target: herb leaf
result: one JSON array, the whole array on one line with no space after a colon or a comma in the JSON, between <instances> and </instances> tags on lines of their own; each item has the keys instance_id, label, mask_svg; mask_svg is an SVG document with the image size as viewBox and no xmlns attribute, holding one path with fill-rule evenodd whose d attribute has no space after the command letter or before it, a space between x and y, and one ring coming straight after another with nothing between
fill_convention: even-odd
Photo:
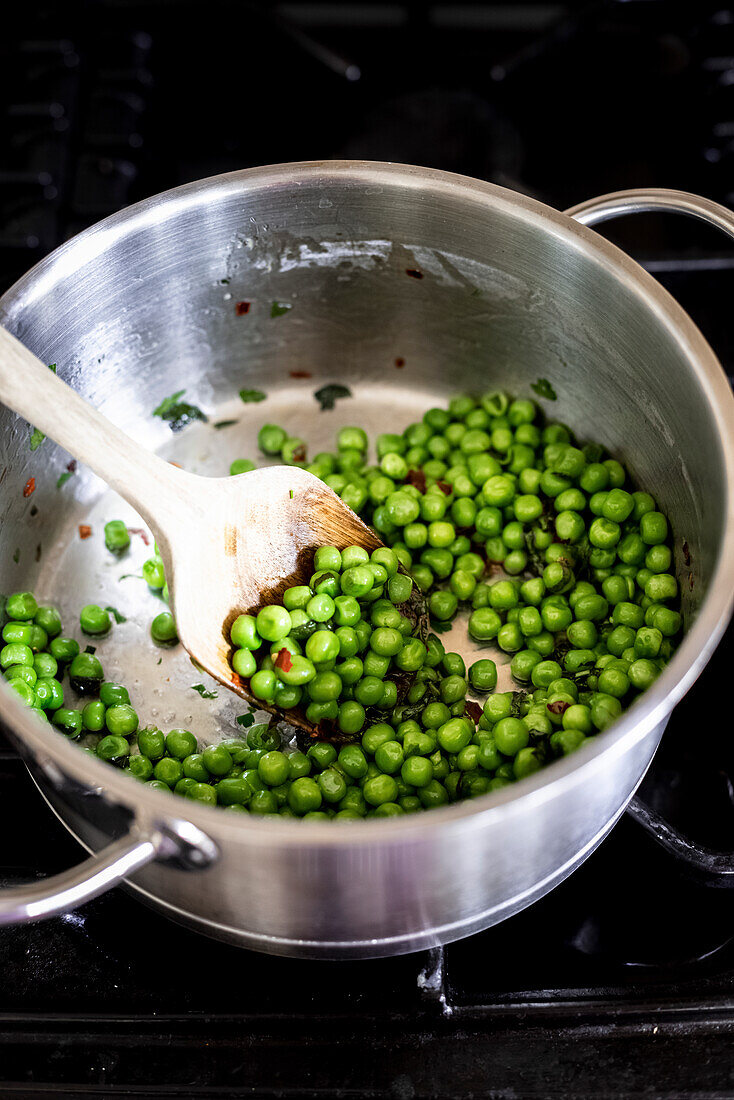
<instances>
[{"instance_id":1,"label":"herb leaf","mask_svg":"<svg viewBox=\"0 0 734 1100\"><path fill-rule=\"evenodd\" d=\"M30 435L30 450L34 451L42 444L46 437L46 435L37 428L32 428Z\"/></svg>"},{"instance_id":2,"label":"herb leaf","mask_svg":"<svg viewBox=\"0 0 734 1100\"><path fill-rule=\"evenodd\" d=\"M237 420L233 419L228 419L215 422L212 426L216 429L221 429L226 428L233 425L237 423Z\"/></svg>"},{"instance_id":3,"label":"herb leaf","mask_svg":"<svg viewBox=\"0 0 734 1100\"><path fill-rule=\"evenodd\" d=\"M351 397L352 393L348 387L338 384L328 384L315 392L314 396L319 403L322 411L334 409L336 399Z\"/></svg>"},{"instance_id":4,"label":"herb leaf","mask_svg":"<svg viewBox=\"0 0 734 1100\"><path fill-rule=\"evenodd\" d=\"M56 484L56 488L59 489L73 476L73 472L69 471L64 471L59 477Z\"/></svg>"},{"instance_id":5,"label":"herb leaf","mask_svg":"<svg viewBox=\"0 0 734 1100\"><path fill-rule=\"evenodd\" d=\"M239 396L244 403L257 403L265 400L267 395L262 390L252 389L243 389L239 391Z\"/></svg>"},{"instance_id":6,"label":"herb leaf","mask_svg":"<svg viewBox=\"0 0 734 1100\"><path fill-rule=\"evenodd\" d=\"M531 385L531 389L542 398L554 401L557 399L557 395L551 383L547 379L541 378Z\"/></svg>"},{"instance_id":7,"label":"herb leaf","mask_svg":"<svg viewBox=\"0 0 734 1100\"><path fill-rule=\"evenodd\" d=\"M203 699L213 699L217 697L218 693L217 691L210 691L205 688L203 684L194 684L196 685L191 685L192 689L198 693Z\"/></svg>"},{"instance_id":8,"label":"herb leaf","mask_svg":"<svg viewBox=\"0 0 734 1100\"><path fill-rule=\"evenodd\" d=\"M276 318L285 314L292 309L292 305L289 303L273 301L271 308L271 318Z\"/></svg>"},{"instance_id":9,"label":"herb leaf","mask_svg":"<svg viewBox=\"0 0 734 1100\"><path fill-rule=\"evenodd\" d=\"M444 633L451 630L451 623L435 620L431 620L430 625L431 630L435 633L438 634Z\"/></svg>"},{"instance_id":10,"label":"herb leaf","mask_svg":"<svg viewBox=\"0 0 734 1100\"><path fill-rule=\"evenodd\" d=\"M84 652L87 654L94 655L96 652L96 647L92 645L87 645L85 648Z\"/></svg>"},{"instance_id":11,"label":"herb leaf","mask_svg":"<svg viewBox=\"0 0 734 1100\"><path fill-rule=\"evenodd\" d=\"M198 407L181 400L185 392L183 389L163 399L159 405L153 410L153 414L168 422L172 431L177 432L191 422L196 420L207 422L209 417Z\"/></svg>"},{"instance_id":12,"label":"herb leaf","mask_svg":"<svg viewBox=\"0 0 734 1100\"><path fill-rule=\"evenodd\" d=\"M144 580L143 574L122 574L118 579L118 581L129 578L138 579Z\"/></svg>"},{"instance_id":13,"label":"herb leaf","mask_svg":"<svg viewBox=\"0 0 734 1100\"><path fill-rule=\"evenodd\" d=\"M254 721L254 715L250 712L248 712L239 716L235 718L236 723L241 726L246 728L252 725Z\"/></svg>"},{"instance_id":14,"label":"herb leaf","mask_svg":"<svg viewBox=\"0 0 734 1100\"><path fill-rule=\"evenodd\" d=\"M111 606L107 606L105 609L108 613L112 614L115 620L118 625L127 621L127 617L121 614L115 607Z\"/></svg>"}]
</instances>

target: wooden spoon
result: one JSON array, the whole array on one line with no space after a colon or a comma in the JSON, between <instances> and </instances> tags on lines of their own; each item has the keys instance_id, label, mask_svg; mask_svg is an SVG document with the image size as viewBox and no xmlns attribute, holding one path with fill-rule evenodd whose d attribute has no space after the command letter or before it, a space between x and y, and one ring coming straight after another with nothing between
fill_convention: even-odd
<instances>
[{"instance_id":1,"label":"wooden spoon","mask_svg":"<svg viewBox=\"0 0 734 1100\"><path fill-rule=\"evenodd\" d=\"M383 544L343 501L317 477L297 467L276 466L224 478L206 478L188 473L144 449L92 407L7 331L0 328L0 401L50 437L118 492L143 518L152 531L162 556L179 638L192 659L215 679L258 707L278 716L284 713L290 723L310 732L314 729L298 711L281 712L254 698L230 665L229 627L239 613L255 611L261 604L278 601L287 586L305 583L312 572L312 553L319 545L361 545L370 550Z\"/></svg>"}]
</instances>

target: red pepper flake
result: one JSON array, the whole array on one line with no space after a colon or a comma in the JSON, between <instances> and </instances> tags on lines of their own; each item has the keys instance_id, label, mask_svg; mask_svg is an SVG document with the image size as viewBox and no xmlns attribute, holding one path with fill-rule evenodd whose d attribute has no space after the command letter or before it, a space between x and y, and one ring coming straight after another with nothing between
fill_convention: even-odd
<instances>
[{"instance_id":1,"label":"red pepper flake","mask_svg":"<svg viewBox=\"0 0 734 1100\"><path fill-rule=\"evenodd\" d=\"M407 479L410 484L418 489L423 494L426 490L426 478L424 472L421 470L415 470L411 469L408 474Z\"/></svg>"},{"instance_id":2,"label":"red pepper flake","mask_svg":"<svg viewBox=\"0 0 734 1100\"><path fill-rule=\"evenodd\" d=\"M278 653L276 658L273 663L274 667L286 672L290 671L292 667L291 652L284 646Z\"/></svg>"},{"instance_id":3,"label":"red pepper flake","mask_svg":"<svg viewBox=\"0 0 734 1100\"><path fill-rule=\"evenodd\" d=\"M547 710L556 715L562 715L568 709L571 704L561 700L557 700L547 704Z\"/></svg>"},{"instance_id":4,"label":"red pepper flake","mask_svg":"<svg viewBox=\"0 0 734 1100\"><path fill-rule=\"evenodd\" d=\"M466 712L476 724L482 716L483 710L481 705L475 701L471 700L466 702Z\"/></svg>"},{"instance_id":5,"label":"red pepper flake","mask_svg":"<svg viewBox=\"0 0 734 1100\"><path fill-rule=\"evenodd\" d=\"M406 274L411 277L418 279L423 279L423 274L420 270L416 269L411 269L406 269Z\"/></svg>"},{"instance_id":6,"label":"red pepper flake","mask_svg":"<svg viewBox=\"0 0 734 1100\"><path fill-rule=\"evenodd\" d=\"M305 461L306 457L306 449L304 445L300 445L294 450L293 455L293 461L297 463Z\"/></svg>"},{"instance_id":7,"label":"red pepper flake","mask_svg":"<svg viewBox=\"0 0 734 1100\"><path fill-rule=\"evenodd\" d=\"M174 461L169 461L169 465L170 464L175 467L180 469L184 468L180 464Z\"/></svg>"},{"instance_id":8,"label":"red pepper flake","mask_svg":"<svg viewBox=\"0 0 734 1100\"><path fill-rule=\"evenodd\" d=\"M294 370L289 372L291 378L298 379L306 379L312 377L312 372L305 370Z\"/></svg>"},{"instance_id":9,"label":"red pepper flake","mask_svg":"<svg viewBox=\"0 0 734 1100\"><path fill-rule=\"evenodd\" d=\"M689 567L691 562L691 557L688 543L684 540L682 547L682 551L686 567Z\"/></svg>"},{"instance_id":10,"label":"red pepper flake","mask_svg":"<svg viewBox=\"0 0 734 1100\"><path fill-rule=\"evenodd\" d=\"M148 533L144 529L140 528L128 527L127 530L130 535L139 535L143 542L146 547L150 545L150 539Z\"/></svg>"},{"instance_id":11,"label":"red pepper flake","mask_svg":"<svg viewBox=\"0 0 734 1100\"><path fill-rule=\"evenodd\" d=\"M77 461L73 458L66 466L66 470L71 473L75 472L77 468Z\"/></svg>"},{"instance_id":12,"label":"red pepper flake","mask_svg":"<svg viewBox=\"0 0 734 1100\"><path fill-rule=\"evenodd\" d=\"M394 364L397 369L402 369L405 365L405 359L402 357L395 357Z\"/></svg>"},{"instance_id":13,"label":"red pepper flake","mask_svg":"<svg viewBox=\"0 0 734 1100\"><path fill-rule=\"evenodd\" d=\"M438 488L446 495L451 495L452 489L450 485L446 482L442 480L438 480L437 483Z\"/></svg>"},{"instance_id":14,"label":"red pepper flake","mask_svg":"<svg viewBox=\"0 0 734 1100\"><path fill-rule=\"evenodd\" d=\"M240 301L235 303L235 312L237 316L241 316L246 314L249 312L251 303L248 301Z\"/></svg>"},{"instance_id":15,"label":"red pepper flake","mask_svg":"<svg viewBox=\"0 0 734 1100\"><path fill-rule=\"evenodd\" d=\"M36 488L36 482L34 477L31 477L26 483L23 489L23 496L26 498L30 497Z\"/></svg>"},{"instance_id":16,"label":"red pepper flake","mask_svg":"<svg viewBox=\"0 0 734 1100\"><path fill-rule=\"evenodd\" d=\"M91 526L87 525L79 525L78 530L80 539L85 540L89 538L92 534L92 530Z\"/></svg>"}]
</instances>

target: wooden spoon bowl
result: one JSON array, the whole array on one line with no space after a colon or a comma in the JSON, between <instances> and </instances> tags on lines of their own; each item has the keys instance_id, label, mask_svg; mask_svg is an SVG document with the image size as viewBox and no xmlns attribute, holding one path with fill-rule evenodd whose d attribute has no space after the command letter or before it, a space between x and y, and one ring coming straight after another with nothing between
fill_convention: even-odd
<instances>
[{"instance_id":1,"label":"wooden spoon bowl","mask_svg":"<svg viewBox=\"0 0 734 1100\"><path fill-rule=\"evenodd\" d=\"M256 614L261 605L281 602L284 591L292 585L306 584L313 571L313 553L321 545L345 546L358 544L371 551L382 544L371 529L331 490L315 476L297 467L274 466L227 478L207 479L169 467L179 491L189 502L184 515L160 529L156 537L164 563L179 638L195 662L210 675L260 709L285 717L293 725L310 732L315 728L299 710L282 711L253 697L247 684L231 667L230 627L240 613Z\"/></svg>"}]
</instances>

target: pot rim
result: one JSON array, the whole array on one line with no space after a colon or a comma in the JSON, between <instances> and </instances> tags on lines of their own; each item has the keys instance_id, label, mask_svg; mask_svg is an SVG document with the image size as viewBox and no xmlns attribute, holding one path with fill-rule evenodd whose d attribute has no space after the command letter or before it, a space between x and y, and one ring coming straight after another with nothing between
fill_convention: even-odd
<instances>
[{"instance_id":1,"label":"pot rim","mask_svg":"<svg viewBox=\"0 0 734 1100\"><path fill-rule=\"evenodd\" d=\"M320 822L228 814L192 800L171 802L169 795L133 782L131 778L88 755L33 718L5 683L0 683L4 727L36 756L58 765L69 778L133 810L142 809L147 822L187 818L205 832L241 843L273 843L328 848L429 839L437 829L465 830L481 819L485 827L549 801L601 766L602 759L622 755L664 720L704 668L730 620L734 598L734 397L718 359L688 314L651 275L621 250L593 230L537 200L504 187L454 173L390 162L316 160L278 164L234 171L186 184L147 198L91 226L43 258L0 297L0 322L6 323L126 235L154 227L159 229L167 218L233 194L243 196L266 187L297 187L314 179L360 187L400 186L416 193L429 191L475 203L479 208L493 206L533 224L600 266L637 295L679 346L704 393L717 426L729 502L720 547L707 592L695 619L670 662L652 686L611 726L575 753L559 759L526 779L491 794L414 815L349 823L349 828L327 828Z\"/></svg>"}]
</instances>

